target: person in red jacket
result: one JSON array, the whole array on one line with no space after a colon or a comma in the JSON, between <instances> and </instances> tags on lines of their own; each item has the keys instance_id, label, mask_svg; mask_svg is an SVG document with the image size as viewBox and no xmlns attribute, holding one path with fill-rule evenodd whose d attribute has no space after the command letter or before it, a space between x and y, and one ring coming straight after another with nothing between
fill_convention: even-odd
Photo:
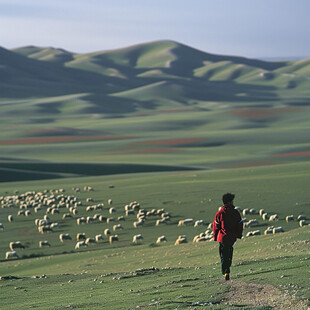
<instances>
[{"instance_id":1,"label":"person in red jacket","mask_svg":"<svg viewBox=\"0 0 310 310\"><path fill-rule=\"evenodd\" d=\"M233 246L237 239L237 238L241 239L242 237L243 225L241 217L239 213L235 208L233 201L236 196L230 193L223 194L222 200L224 205L216 214L213 224L213 235L214 241L219 242L219 252L221 260L221 264L222 272L225 277L225 281L230 279L230 268L232 263L233 251Z\"/></svg>"}]
</instances>

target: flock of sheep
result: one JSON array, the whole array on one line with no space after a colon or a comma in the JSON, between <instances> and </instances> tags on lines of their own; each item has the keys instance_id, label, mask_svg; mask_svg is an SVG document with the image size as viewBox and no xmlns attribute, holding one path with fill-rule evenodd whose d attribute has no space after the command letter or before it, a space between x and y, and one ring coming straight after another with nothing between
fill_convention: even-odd
<instances>
[{"instance_id":1,"label":"flock of sheep","mask_svg":"<svg viewBox=\"0 0 310 310\"><path fill-rule=\"evenodd\" d=\"M157 217L156 226L170 223L171 215L163 209L154 209L150 210L142 209L136 201L130 203L124 207L124 215L116 217L112 216L117 212L116 208L112 207L113 202L110 198L107 202L109 216L104 216L98 212L92 216L80 217L76 217L83 206L82 202L75 196L71 195L65 195L65 189L57 190L46 190L42 192L27 192L21 195L16 190L15 195L0 197L0 203L2 208L18 208L17 216L31 216L33 212L36 214L45 213L42 218L35 218L34 223L40 234L52 233L61 227L60 223L51 221L53 215L61 213L63 221L70 219L76 219L76 224L80 226L98 222L112 223L117 221L113 227L113 235L111 230L107 228L103 230L103 234L98 234L93 237L86 237L86 233L76 233L76 240L75 249L79 249L103 241L106 236L111 244L120 240L117 231L123 230L122 222L132 215L137 217L132 223L134 228L141 228L149 218ZM208 225L207 230L197 235L193 238L193 242L209 241L213 241L212 223L209 224L200 219L195 221L191 218L179 220L178 227L187 226L202 227ZM258 212L254 209L243 209L235 207L244 217L249 214L254 215L259 214L263 221L275 222L279 219L277 214L270 215L262 209ZM5 257L7 259L20 257L15 250L26 248L19 240L15 242L10 242L9 246L11 251L7 251ZM100 203L86 206L85 211L91 213L96 211L101 212L104 208L104 204ZM264 232L264 234L276 233L284 231L282 227L269 226ZM248 220L243 218L245 228L258 226L259 222L255 219ZM69 233L63 233L58 235L61 243L74 240ZM175 245L189 242L186 235L181 235L175 240ZM142 234L133 235L132 243L137 244L141 243L143 239ZM297 218L301 227L307 225L305 216L299 215ZM255 230L247 232L246 237L254 236L261 234L260 230ZM46 240L40 240L39 247L49 247L52 245ZM167 242L166 236L159 236L155 243ZM287 222L294 221L294 216L290 215L285 218ZM11 213L8 217L8 222L14 222L14 217ZM84 191L90 192L94 189L89 186L85 186ZM74 187L73 191L77 193L81 192L80 188ZM87 198L85 202L90 203L95 201L91 198ZM0 222L0 229L4 230L4 225Z\"/></svg>"}]
</instances>

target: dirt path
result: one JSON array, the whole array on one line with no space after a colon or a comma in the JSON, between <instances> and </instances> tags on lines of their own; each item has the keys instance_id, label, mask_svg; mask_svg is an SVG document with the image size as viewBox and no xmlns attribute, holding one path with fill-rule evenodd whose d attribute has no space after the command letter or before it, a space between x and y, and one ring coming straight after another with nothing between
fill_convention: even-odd
<instances>
[{"instance_id":1,"label":"dirt path","mask_svg":"<svg viewBox=\"0 0 310 310\"><path fill-rule=\"evenodd\" d=\"M284 310L290 309L295 310L308 310L310 309L307 305L306 301L299 300L293 297L286 292L282 291L271 285L267 284L260 284L248 283L232 280L228 283L232 286L226 297L226 303L232 306L269 306L275 309Z\"/></svg>"}]
</instances>

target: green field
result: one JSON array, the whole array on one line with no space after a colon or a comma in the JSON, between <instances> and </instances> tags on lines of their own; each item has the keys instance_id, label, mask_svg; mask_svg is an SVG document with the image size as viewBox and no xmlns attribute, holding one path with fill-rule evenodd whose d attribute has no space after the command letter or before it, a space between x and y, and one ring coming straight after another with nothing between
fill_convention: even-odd
<instances>
[{"instance_id":1,"label":"green field","mask_svg":"<svg viewBox=\"0 0 310 310\"><path fill-rule=\"evenodd\" d=\"M309 268L310 170L310 103L310 71L309 60L270 62L248 58L209 54L173 41L157 41L110 51L101 51L88 54L76 54L60 49L30 46L11 50L0 48L0 222L4 227L0 232L0 308L7 309L140 309L247 309L256 310L279 309L307 309L310 305ZM236 193L235 204L242 209L256 209L255 214L244 214L245 221L257 219L258 225L244 230L244 238L236 243L231 280L225 283L220 272L218 245L212 241L193 243L193 237L206 231L221 203L221 196L227 192ZM137 220L137 213L126 216L124 207L134 201L147 211L164 209L171 217L167 224L155 225L161 215L148 215L143 227L135 228L132 223ZM91 238L102 233L104 239L81 249L75 249L77 232ZM34 220L42 218L49 215L49 223L60 224L52 232L40 234ZM7 260L5 256L11 241L20 241L26 248L16 250L20 258ZM43 208L36 213L33 205L27 207L31 215L17 215L35 195L46 198L38 202ZM204 221L202 226L178 226L179 221L188 218ZM79 202L74 215L63 202L70 196ZM110 245L103 233L108 227L120 240ZM263 208L269 215L278 214L278 221L263 220L257 212ZM263 235L268 226L283 227L284 233ZM87 224L77 225L77 218L96 216L97 220ZM180 234L187 236L187 244L173 245ZM47 213L49 203L59 206L59 213ZM69 233L73 240L61 243L58 235ZM142 234L143 240L139 245L133 244L133 235ZM246 233L258 229L262 235L247 238ZM306 217L306 226L300 227L298 215ZM165 235L168 242L156 244L157 237ZM39 241L49 241L50 247L39 248ZM86 207L103 205L102 209L87 211ZM115 224L122 224L123 230L112 231ZM285 222L287 215L293 215L294 221ZM83 190L88 185L95 191ZM8 215L13 215L13 222L8 221ZM23 202L25 192L29 199ZM110 207L116 210L109 215ZM69 212L71 217L63 218ZM106 222L112 216L114 221Z\"/></svg>"}]
</instances>

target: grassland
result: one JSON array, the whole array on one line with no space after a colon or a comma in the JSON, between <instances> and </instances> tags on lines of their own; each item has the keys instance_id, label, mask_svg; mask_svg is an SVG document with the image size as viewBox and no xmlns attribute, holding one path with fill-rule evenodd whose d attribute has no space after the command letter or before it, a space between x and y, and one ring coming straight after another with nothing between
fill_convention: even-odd
<instances>
[{"instance_id":1,"label":"grassland","mask_svg":"<svg viewBox=\"0 0 310 310\"><path fill-rule=\"evenodd\" d=\"M73 219L62 219L67 208L60 208L60 214L48 215L62 226L52 233L41 235L34 223L35 218L42 218L46 210L26 216L17 216L18 206L0 208L0 222L6 227L0 234L1 309L62 309L66 308L89 309L134 309L138 308L163 309L306 309L310 306L309 275L309 226L300 227L296 219L301 213L310 219L309 169L310 148L309 123L310 109L309 60L272 62L236 57L209 54L172 41L158 41L121 49L80 55L59 49L30 46L12 50L0 49L0 196L8 196L33 191L55 194L57 189L65 189L65 195L75 195L82 203ZM256 228L246 228L244 234L253 229L263 232L269 225L282 226L285 232L279 234L244 238L236 243L232 279L225 283L221 276L216 242L191 243L194 236L206 230L221 203L220 198L226 192L236 193L236 204L242 208L263 209L270 214L278 214L280 220L272 223L262 220L258 214L246 216L248 220L256 219L260 222ZM150 217L142 228L132 227L137 215L126 217L117 243L110 245L107 239L83 249L75 249L75 241L59 242L59 233L69 233L73 237L81 231L91 238L117 223L96 222L78 226L75 219L99 213L104 217L109 217L107 199L113 199L114 218L124 215L124 206L136 200L147 210L163 208L172 215L169 225L155 227L156 216ZM20 240L26 248L18 251L20 259L5 261L5 253L9 248L9 242ZM177 227L178 220L187 218L204 219L205 226ZM92 186L96 191L75 193L72 187ZM176 238L184 233L190 242L178 246L174 245ZM104 210L87 212L86 206L104 203ZM131 238L140 232L144 238L142 244L134 245ZM156 245L157 236L166 235L168 242ZM39 240L48 240L52 247L39 248ZM287 223L284 216L293 214L295 220ZM7 222L10 214L14 217L14 222ZM87 202L86 198L93 198L94 202Z\"/></svg>"},{"instance_id":2,"label":"grassland","mask_svg":"<svg viewBox=\"0 0 310 310\"><path fill-rule=\"evenodd\" d=\"M73 236L78 232L85 232L90 238L108 228L112 229L112 224L98 222L77 227L75 219L61 219L67 209L61 209L61 214L51 215L52 220L61 223L62 227L53 233L45 235L39 234L34 224L35 213L28 217L16 216L18 209L6 208L1 210L0 221L7 227L1 233L1 254L8 250L8 242L20 240L27 248L18 252L24 259L13 261L0 261L0 273L3 277L13 275L22 279L1 281L1 291L5 293L2 303L8 309L25 307L42 309L81 308L133 309L137 306L164 309L178 308L183 309L201 308L228 309L236 308L253 309L270 309L274 306L283 309L291 305L293 309L305 309L309 295L308 276L304 275L309 266L309 226L299 229L297 221L286 223L284 219L287 214L310 216L309 209L310 198L307 188L309 181L309 164L299 163L276 166L243 168L228 170L146 173L40 181L2 183L1 190L10 196L17 188L21 194L25 191L64 188L67 195L75 195L84 203L79 208L79 216L93 215L99 211L86 212L86 198L91 196L95 203L105 203L105 208L98 213L109 217L107 200L112 199L116 212L113 217L124 215L124 205L136 199L145 209L164 208L172 215L171 224L159 227L155 226L155 218L150 218L143 228L135 229L132 224L136 217L130 215L122 225L125 229L118 232L120 241L116 244L109 245L107 239L86 249L74 250L75 241L62 244L57 237L61 233L69 233ZM198 244L190 242L194 236L204 231L207 227L177 227L178 220L184 218L203 219L206 224L212 222L215 213L219 206L221 194L227 190L237 193L236 204L243 208L248 207L258 209L263 208L270 214L275 213L279 214L279 221L271 224L284 227L285 232L279 235L261 236L243 239L236 243L232 279L231 283L224 283L220 274L217 246L213 241ZM271 223L260 219L259 215L248 215L248 219L258 218L259 222L257 229L264 231ZM96 191L76 193L72 191L72 185L81 187L85 185L92 186ZM187 234L189 243L178 246L173 245L177 235ZM131 238L139 232L144 236L143 244L134 246ZM168 240L164 245L155 245L156 237L165 234ZM38 240L48 240L52 247L43 249L38 247ZM14 214L14 223L7 222L7 214ZM255 303L247 297L251 293L258 296ZM266 292L272 290L272 294L263 296L258 292ZM240 300L232 297L237 289ZM42 293L42 297L35 295L38 290ZM245 233L253 228L246 228Z\"/></svg>"}]
</instances>

